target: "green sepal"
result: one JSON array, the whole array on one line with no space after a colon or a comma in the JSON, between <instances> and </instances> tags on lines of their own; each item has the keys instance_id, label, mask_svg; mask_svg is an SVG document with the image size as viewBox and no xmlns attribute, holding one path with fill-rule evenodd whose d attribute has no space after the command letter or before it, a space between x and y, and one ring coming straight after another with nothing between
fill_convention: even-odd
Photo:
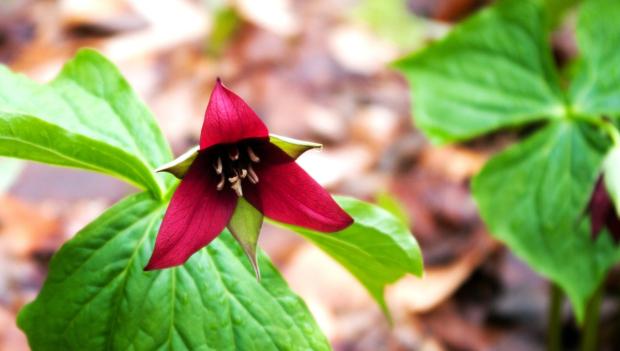
<instances>
[{"instance_id":1,"label":"green sepal","mask_svg":"<svg viewBox=\"0 0 620 351\"><path fill-rule=\"evenodd\" d=\"M189 169L191 165L199 154L199 146L197 145L187 151L183 154L172 161L161 166L154 171L157 172L166 172L170 173L179 179L182 179Z\"/></svg>"},{"instance_id":2,"label":"green sepal","mask_svg":"<svg viewBox=\"0 0 620 351\"><path fill-rule=\"evenodd\" d=\"M237 205L228 225L228 229L230 230L234 237L240 245L247 256L255 272L257 280L261 279L260 271L257 260L257 244L263 220L263 214L242 197L239 197Z\"/></svg>"},{"instance_id":3,"label":"green sepal","mask_svg":"<svg viewBox=\"0 0 620 351\"><path fill-rule=\"evenodd\" d=\"M295 159L310 149L322 148L322 144L290 138L273 134L270 134L269 138L270 142L278 147L290 156ZM199 154L199 145L193 147L174 160L161 166L154 171L157 172L166 172L170 173L179 179L182 179L189 169L189 168Z\"/></svg>"},{"instance_id":4,"label":"green sepal","mask_svg":"<svg viewBox=\"0 0 620 351\"><path fill-rule=\"evenodd\" d=\"M318 148L318 149L322 148L322 144L290 138L273 134L269 134L270 142L278 147L286 153L291 157L295 159L297 158L307 151L313 149Z\"/></svg>"}]
</instances>

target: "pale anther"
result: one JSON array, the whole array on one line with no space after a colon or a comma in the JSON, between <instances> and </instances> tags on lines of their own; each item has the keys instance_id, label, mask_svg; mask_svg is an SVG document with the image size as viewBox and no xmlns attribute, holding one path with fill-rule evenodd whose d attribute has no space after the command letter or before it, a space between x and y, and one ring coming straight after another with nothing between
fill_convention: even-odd
<instances>
[{"instance_id":1,"label":"pale anther","mask_svg":"<svg viewBox=\"0 0 620 351\"><path fill-rule=\"evenodd\" d=\"M251 148L251 147L248 146L247 148L247 152L249 157L252 162L257 163L261 160L260 159L254 152Z\"/></svg>"},{"instance_id":2,"label":"pale anther","mask_svg":"<svg viewBox=\"0 0 620 351\"><path fill-rule=\"evenodd\" d=\"M214 166L215 170L218 175L222 174L223 168L222 161L220 157L218 157L215 165Z\"/></svg>"},{"instance_id":3,"label":"pale anther","mask_svg":"<svg viewBox=\"0 0 620 351\"><path fill-rule=\"evenodd\" d=\"M257 175L251 166L251 164L248 168L248 179L249 179L251 183L256 184L258 183L259 179Z\"/></svg>"},{"instance_id":4,"label":"pale anther","mask_svg":"<svg viewBox=\"0 0 620 351\"><path fill-rule=\"evenodd\" d=\"M221 175L221 178L219 182L216 187L218 191L221 191L224 187L225 183L225 179L224 175Z\"/></svg>"},{"instance_id":5,"label":"pale anther","mask_svg":"<svg viewBox=\"0 0 620 351\"><path fill-rule=\"evenodd\" d=\"M242 179L246 178L246 177L248 173L249 172L245 169L241 169L241 173L240 176Z\"/></svg>"},{"instance_id":6,"label":"pale anther","mask_svg":"<svg viewBox=\"0 0 620 351\"><path fill-rule=\"evenodd\" d=\"M242 187L241 188L241 183L240 181L236 181L231 184L231 188L234 190L238 197L239 197L243 196Z\"/></svg>"}]
</instances>

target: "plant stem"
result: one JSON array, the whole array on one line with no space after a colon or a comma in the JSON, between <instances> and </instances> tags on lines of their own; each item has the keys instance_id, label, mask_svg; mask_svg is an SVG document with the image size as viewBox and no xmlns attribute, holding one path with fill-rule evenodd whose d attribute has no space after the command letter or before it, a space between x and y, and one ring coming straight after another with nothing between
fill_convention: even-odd
<instances>
[{"instance_id":1,"label":"plant stem","mask_svg":"<svg viewBox=\"0 0 620 351\"><path fill-rule=\"evenodd\" d=\"M582 334L581 351L593 351L597 349L599 319L601 302L602 302L604 289L604 283L599 287L591 298L588 303Z\"/></svg>"},{"instance_id":2,"label":"plant stem","mask_svg":"<svg viewBox=\"0 0 620 351\"><path fill-rule=\"evenodd\" d=\"M561 288L557 284L550 282L549 291L548 329L547 342L547 351L561 351L562 314L561 313L561 308L564 296Z\"/></svg>"},{"instance_id":3,"label":"plant stem","mask_svg":"<svg viewBox=\"0 0 620 351\"><path fill-rule=\"evenodd\" d=\"M610 139L615 146L620 146L620 132L616 126L611 122L607 120L599 118L587 116L580 116L576 119L582 120L589 123L594 125L602 129L606 133L607 133Z\"/></svg>"}]
</instances>

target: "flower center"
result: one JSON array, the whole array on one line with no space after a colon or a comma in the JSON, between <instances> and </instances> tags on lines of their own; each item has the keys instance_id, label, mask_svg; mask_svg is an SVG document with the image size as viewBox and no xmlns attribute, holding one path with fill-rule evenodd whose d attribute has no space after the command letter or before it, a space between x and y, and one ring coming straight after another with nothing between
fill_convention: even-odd
<instances>
[{"instance_id":1,"label":"flower center","mask_svg":"<svg viewBox=\"0 0 620 351\"><path fill-rule=\"evenodd\" d=\"M216 187L218 191L222 191L227 184L240 197L243 195L242 182L245 178L253 184L258 183L259 179L251 164L260 162L260 159L249 145L228 145L221 148L218 152L212 165L216 173L221 178Z\"/></svg>"}]
</instances>

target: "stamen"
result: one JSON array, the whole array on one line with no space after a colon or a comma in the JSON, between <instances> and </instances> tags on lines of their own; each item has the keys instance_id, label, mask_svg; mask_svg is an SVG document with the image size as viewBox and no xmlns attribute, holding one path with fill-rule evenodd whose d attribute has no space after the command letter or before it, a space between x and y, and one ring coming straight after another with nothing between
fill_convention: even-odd
<instances>
[{"instance_id":1,"label":"stamen","mask_svg":"<svg viewBox=\"0 0 620 351\"><path fill-rule=\"evenodd\" d=\"M254 152L251 148L251 147L248 146L247 148L247 152L249 157L252 162L257 163L261 160L260 159Z\"/></svg>"},{"instance_id":2,"label":"stamen","mask_svg":"<svg viewBox=\"0 0 620 351\"><path fill-rule=\"evenodd\" d=\"M229 150L229 156L231 160L235 161L239 159L239 151L237 147L236 146L232 146Z\"/></svg>"},{"instance_id":3,"label":"stamen","mask_svg":"<svg viewBox=\"0 0 620 351\"><path fill-rule=\"evenodd\" d=\"M231 188L234 190L238 197L242 197L243 195L242 187L241 186L241 182L238 180L231 184Z\"/></svg>"},{"instance_id":4,"label":"stamen","mask_svg":"<svg viewBox=\"0 0 620 351\"><path fill-rule=\"evenodd\" d=\"M233 183L239 180L239 175L236 169L232 169L232 171L234 174L234 176L228 178L228 181L231 183Z\"/></svg>"},{"instance_id":5,"label":"stamen","mask_svg":"<svg viewBox=\"0 0 620 351\"><path fill-rule=\"evenodd\" d=\"M219 191L223 190L225 183L225 178L223 174L222 173L221 178L219 182L216 187L218 191Z\"/></svg>"},{"instance_id":6,"label":"stamen","mask_svg":"<svg viewBox=\"0 0 620 351\"><path fill-rule=\"evenodd\" d=\"M217 174L220 175L222 174L223 168L222 161L220 157L218 157L216 163L214 164L214 168Z\"/></svg>"},{"instance_id":7,"label":"stamen","mask_svg":"<svg viewBox=\"0 0 620 351\"><path fill-rule=\"evenodd\" d=\"M249 179L251 183L256 184L258 183L259 179L257 175L253 169L251 165L249 165L247 170L248 172L248 179Z\"/></svg>"},{"instance_id":8,"label":"stamen","mask_svg":"<svg viewBox=\"0 0 620 351\"><path fill-rule=\"evenodd\" d=\"M246 177L248 173L249 172L245 169L241 169L241 173L240 175L241 179L247 178Z\"/></svg>"}]
</instances>

